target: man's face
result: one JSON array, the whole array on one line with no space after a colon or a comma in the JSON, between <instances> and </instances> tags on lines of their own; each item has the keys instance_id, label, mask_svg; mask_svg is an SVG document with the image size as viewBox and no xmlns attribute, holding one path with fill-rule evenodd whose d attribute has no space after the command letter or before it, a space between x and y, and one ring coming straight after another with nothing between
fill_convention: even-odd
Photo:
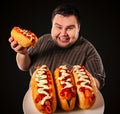
<instances>
[{"instance_id":1,"label":"man's face","mask_svg":"<svg viewBox=\"0 0 120 114\"><path fill-rule=\"evenodd\" d=\"M52 39L61 47L65 48L70 46L75 43L75 42L78 38L79 34L80 26L77 21L76 17L72 15L68 16L65 16L58 14L54 17L52 24L52 28L51 31Z\"/></svg>"}]
</instances>

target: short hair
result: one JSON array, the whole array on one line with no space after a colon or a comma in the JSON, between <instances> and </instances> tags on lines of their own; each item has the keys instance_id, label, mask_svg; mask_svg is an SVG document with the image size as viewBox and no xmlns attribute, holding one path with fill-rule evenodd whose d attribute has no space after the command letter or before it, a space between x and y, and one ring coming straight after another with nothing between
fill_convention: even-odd
<instances>
[{"instance_id":1,"label":"short hair","mask_svg":"<svg viewBox=\"0 0 120 114\"><path fill-rule=\"evenodd\" d=\"M69 3L64 3L62 4L61 4L54 9L52 13L51 21L53 21L54 18L56 14L61 14L59 15L67 16L74 15L76 18L79 25L81 20L80 18L81 16L80 17L80 12L73 4Z\"/></svg>"}]
</instances>

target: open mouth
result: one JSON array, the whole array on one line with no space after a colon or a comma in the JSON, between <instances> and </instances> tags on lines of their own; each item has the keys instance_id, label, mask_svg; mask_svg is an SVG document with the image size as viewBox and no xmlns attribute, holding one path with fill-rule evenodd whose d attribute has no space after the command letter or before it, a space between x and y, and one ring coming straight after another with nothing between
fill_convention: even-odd
<instances>
[{"instance_id":1,"label":"open mouth","mask_svg":"<svg viewBox=\"0 0 120 114\"><path fill-rule=\"evenodd\" d=\"M63 43L65 43L69 42L70 39L67 37L61 38L63 37L59 37L59 41Z\"/></svg>"}]
</instances>

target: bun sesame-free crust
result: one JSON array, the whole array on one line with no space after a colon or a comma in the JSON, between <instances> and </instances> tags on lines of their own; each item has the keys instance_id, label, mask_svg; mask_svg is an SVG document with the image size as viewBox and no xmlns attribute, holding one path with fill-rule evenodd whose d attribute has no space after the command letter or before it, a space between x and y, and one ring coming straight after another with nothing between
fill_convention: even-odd
<instances>
[{"instance_id":1,"label":"bun sesame-free crust","mask_svg":"<svg viewBox=\"0 0 120 114\"><path fill-rule=\"evenodd\" d=\"M76 85L77 91L78 101L78 105L80 109L88 109L92 107L96 100L97 94L97 89L95 81L93 77L87 70L84 66L78 65L74 65L72 71L72 73L74 77Z\"/></svg>"},{"instance_id":2,"label":"bun sesame-free crust","mask_svg":"<svg viewBox=\"0 0 120 114\"><path fill-rule=\"evenodd\" d=\"M54 72L54 79L56 87L56 88L58 99L59 104L62 109L66 111L70 111L74 109L75 108L76 96L76 91L74 79L68 68L64 65L60 65L62 66L57 67Z\"/></svg>"},{"instance_id":3,"label":"bun sesame-free crust","mask_svg":"<svg viewBox=\"0 0 120 114\"><path fill-rule=\"evenodd\" d=\"M37 66L36 70L35 70L31 79L31 86L32 94L32 98L37 109L44 114L53 114L51 113L55 112L57 104L56 94L55 89L53 78L51 73L49 69L46 65L41 65L43 66Z\"/></svg>"}]
</instances>

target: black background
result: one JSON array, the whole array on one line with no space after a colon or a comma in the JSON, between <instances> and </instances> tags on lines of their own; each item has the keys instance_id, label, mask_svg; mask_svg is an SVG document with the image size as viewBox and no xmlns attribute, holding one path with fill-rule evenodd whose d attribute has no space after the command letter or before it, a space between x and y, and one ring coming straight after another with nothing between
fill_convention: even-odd
<instances>
[{"instance_id":1,"label":"black background","mask_svg":"<svg viewBox=\"0 0 120 114\"><path fill-rule=\"evenodd\" d=\"M103 62L106 72L106 83L104 87L101 91L103 95L105 102L105 114L111 114L119 112L119 105L120 100L119 93L119 88L120 82L118 64L119 66L119 42L120 18L119 6L118 2L109 1L107 2L88 0L80 1L82 0L51 0L37 1L4 1L4 4L1 3L0 14L0 54L0 63L2 63L0 69L1 73L0 78L0 101L1 109L0 107L1 113L5 114L8 112L14 114L23 114L22 107L22 101L25 94L28 88L29 84L30 77L28 72L23 72L18 69L16 62L16 54L10 47L8 40L10 36L10 31L13 26L18 26L29 29L34 32L38 37L45 33L50 33L51 25L51 14L54 8L60 3L66 2L71 2L77 6L80 10L82 19L81 31L82 35L92 42L97 49L103 60Z\"/></svg>"}]
</instances>

